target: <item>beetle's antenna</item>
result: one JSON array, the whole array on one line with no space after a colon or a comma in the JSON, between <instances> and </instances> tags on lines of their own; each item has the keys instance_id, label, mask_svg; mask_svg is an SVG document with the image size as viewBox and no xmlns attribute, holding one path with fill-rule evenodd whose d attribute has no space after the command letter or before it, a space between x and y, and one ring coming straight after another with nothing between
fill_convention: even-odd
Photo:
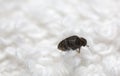
<instances>
[{"instance_id":1,"label":"beetle's antenna","mask_svg":"<svg viewBox=\"0 0 120 76\"><path fill-rule=\"evenodd\" d=\"M88 45L86 45L91 52L92 52L92 48Z\"/></svg>"},{"instance_id":2,"label":"beetle's antenna","mask_svg":"<svg viewBox=\"0 0 120 76\"><path fill-rule=\"evenodd\" d=\"M89 45L86 45L90 51L92 51Z\"/></svg>"},{"instance_id":3,"label":"beetle's antenna","mask_svg":"<svg viewBox=\"0 0 120 76\"><path fill-rule=\"evenodd\" d=\"M88 47L89 47L89 45L85 45Z\"/></svg>"}]
</instances>

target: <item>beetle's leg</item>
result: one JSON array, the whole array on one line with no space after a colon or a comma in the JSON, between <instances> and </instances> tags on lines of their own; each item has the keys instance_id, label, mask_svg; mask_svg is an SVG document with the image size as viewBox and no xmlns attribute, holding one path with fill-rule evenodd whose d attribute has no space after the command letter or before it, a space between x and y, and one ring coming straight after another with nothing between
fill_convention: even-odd
<instances>
[{"instance_id":1,"label":"beetle's leg","mask_svg":"<svg viewBox=\"0 0 120 76\"><path fill-rule=\"evenodd\" d=\"M80 53L80 47L78 52Z\"/></svg>"},{"instance_id":2,"label":"beetle's leg","mask_svg":"<svg viewBox=\"0 0 120 76\"><path fill-rule=\"evenodd\" d=\"M80 48L78 48L77 52L80 53Z\"/></svg>"}]
</instances>

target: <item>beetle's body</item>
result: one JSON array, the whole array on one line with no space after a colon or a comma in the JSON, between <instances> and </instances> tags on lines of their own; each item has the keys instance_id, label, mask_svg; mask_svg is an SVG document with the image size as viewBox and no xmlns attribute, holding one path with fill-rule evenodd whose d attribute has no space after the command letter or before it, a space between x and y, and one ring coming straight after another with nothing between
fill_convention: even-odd
<instances>
[{"instance_id":1,"label":"beetle's body","mask_svg":"<svg viewBox=\"0 0 120 76\"><path fill-rule=\"evenodd\" d=\"M79 52L81 47L81 46L85 46L87 43L86 39L82 38L78 38L80 37L73 35L75 36L71 36L61 41L58 45L58 49L59 49L63 51L68 51L72 49L73 50L79 49Z\"/></svg>"}]
</instances>

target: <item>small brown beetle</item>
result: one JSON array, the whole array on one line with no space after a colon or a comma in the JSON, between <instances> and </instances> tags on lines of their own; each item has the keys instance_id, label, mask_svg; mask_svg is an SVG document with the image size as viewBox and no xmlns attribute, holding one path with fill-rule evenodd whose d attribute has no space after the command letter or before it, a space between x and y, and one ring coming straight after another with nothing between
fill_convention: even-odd
<instances>
[{"instance_id":1,"label":"small brown beetle","mask_svg":"<svg viewBox=\"0 0 120 76\"><path fill-rule=\"evenodd\" d=\"M87 42L87 40L81 37L80 39L78 36L74 35L75 36L71 36L61 41L58 45L58 49L59 49L63 51L68 51L72 49L73 50L79 49L79 51L78 51L80 54L80 50L81 46L86 46Z\"/></svg>"}]
</instances>

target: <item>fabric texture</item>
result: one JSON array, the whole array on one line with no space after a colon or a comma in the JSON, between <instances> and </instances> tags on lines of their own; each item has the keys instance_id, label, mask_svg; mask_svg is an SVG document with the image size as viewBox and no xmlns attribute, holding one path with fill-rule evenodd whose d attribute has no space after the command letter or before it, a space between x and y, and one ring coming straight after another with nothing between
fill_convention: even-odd
<instances>
[{"instance_id":1,"label":"fabric texture","mask_svg":"<svg viewBox=\"0 0 120 76\"><path fill-rule=\"evenodd\" d=\"M120 76L120 21L120 0L0 0L0 76ZM80 37L84 37L87 40L89 47L82 47L80 53L72 50L68 52L63 52L57 48L59 42L67 37L71 36L76 35Z\"/></svg>"}]
</instances>

